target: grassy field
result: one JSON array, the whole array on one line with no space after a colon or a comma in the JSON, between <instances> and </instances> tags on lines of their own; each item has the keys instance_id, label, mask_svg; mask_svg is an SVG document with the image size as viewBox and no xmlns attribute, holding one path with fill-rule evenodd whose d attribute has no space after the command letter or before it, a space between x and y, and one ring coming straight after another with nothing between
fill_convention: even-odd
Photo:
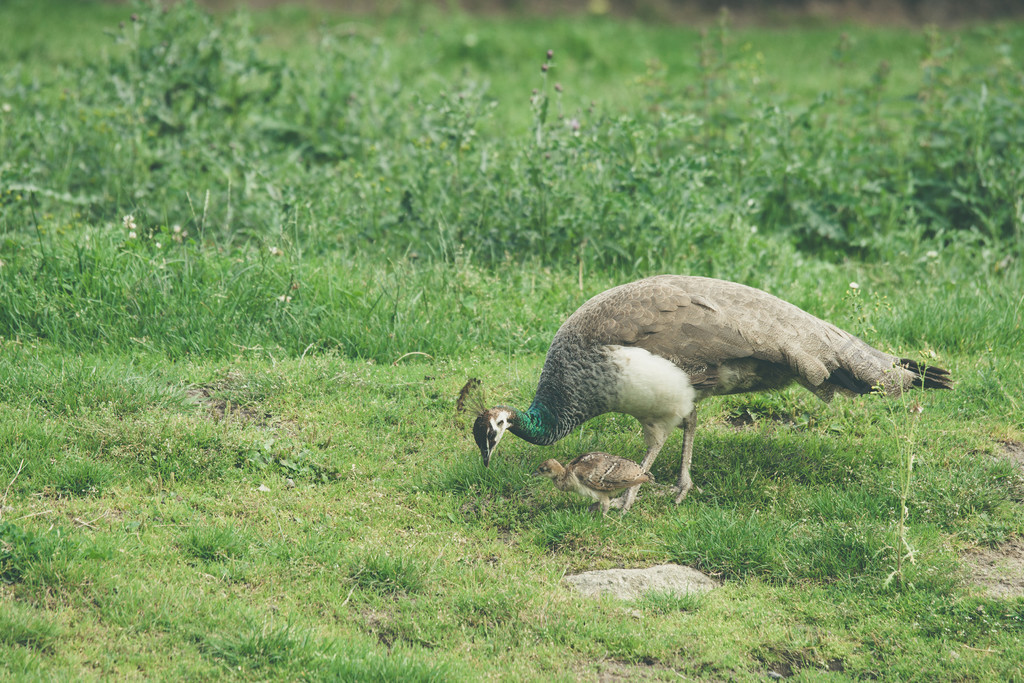
<instances>
[{"instance_id":1,"label":"grassy field","mask_svg":"<svg viewBox=\"0 0 1024 683\"><path fill-rule=\"evenodd\" d=\"M1021 24L921 30L825 26L734 28L727 19L701 30L598 18L483 18L411 8L391 17L345 17L292 8L213 17L184 2L172 8L18 0L0 4L0 677L19 679L187 678L396 680L763 679L771 672L800 679L1009 680L1024 677L1024 597L994 597L974 577L972 552L1011 556L1024 533L1024 86ZM638 459L644 444L631 417L604 415L548 449L507 437L486 470L453 406L467 377L480 377L493 401L527 405L554 330L582 301L610 286L661 271L722 277L767 289L885 349L951 369L957 388L889 401L870 396L825 405L801 389L704 403L692 476L701 490L676 507L660 488L645 489L628 515L591 516L585 503L527 476L541 460L599 449ZM722 588L698 598L654 596L630 603L581 600L559 583L566 572L667 563L687 564L722 579ZM675 435L652 470L659 481L672 481L682 441Z\"/></svg>"}]
</instances>

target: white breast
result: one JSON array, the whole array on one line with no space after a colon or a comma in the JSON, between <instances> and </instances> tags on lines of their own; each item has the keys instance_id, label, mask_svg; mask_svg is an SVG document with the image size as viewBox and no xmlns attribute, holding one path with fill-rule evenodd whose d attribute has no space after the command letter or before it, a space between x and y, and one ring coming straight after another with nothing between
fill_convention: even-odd
<instances>
[{"instance_id":1,"label":"white breast","mask_svg":"<svg viewBox=\"0 0 1024 683\"><path fill-rule=\"evenodd\" d=\"M601 497L595 491L582 484L577 477L573 474L570 479L573 489L579 494L585 497L589 497L599 501Z\"/></svg>"},{"instance_id":2,"label":"white breast","mask_svg":"<svg viewBox=\"0 0 1024 683\"><path fill-rule=\"evenodd\" d=\"M687 373L668 360L637 347L609 346L612 361L619 369L616 395L610 407L613 411L632 415L644 423L652 420L678 423L693 410L697 392L691 384Z\"/></svg>"}]
</instances>

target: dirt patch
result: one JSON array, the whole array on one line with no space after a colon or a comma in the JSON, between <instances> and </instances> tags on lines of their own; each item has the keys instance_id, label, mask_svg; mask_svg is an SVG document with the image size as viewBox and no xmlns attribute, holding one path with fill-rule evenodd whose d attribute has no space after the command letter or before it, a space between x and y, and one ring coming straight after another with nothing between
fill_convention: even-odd
<instances>
[{"instance_id":1,"label":"dirt patch","mask_svg":"<svg viewBox=\"0 0 1024 683\"><path fill-rule=\"evenodd\" d=\"M662 674L666 672L676 673L673 668L661 666L654 660L646 659L638 663L628 663L611 660L600 663L597 679L598 683L613 683L621 681L631 681L641 679L650 679L663 680Z\"/></svg>"},{"instance_id":2,"label":"dirt patch","mask_svg":"<svg viewBox=\"0 0 1024 683\"><path fill-rule=\"evenodd\" d=\"M1001 545L991 548L975 548L965 553L963 560L970 571L972 583L991 597L1007 599L1024 596L1024 539L1014 537Z\"/></svg>"},{"instance_id":3,"label":"dirt patch","mask_svg":"<svg viewBox=\"0 0 1024 683\"><path fill-rule=\"evenodd\" d=\"M973 548L965 552L961 559L969 572L971 583L991 597L1011 599L1024 596L1024 538L1013 537L996 547ZM999 457L1007 459L1017 466L1020 471L1024 474L1024 443L1009 439L999 441L1002 447L1002 453Z\"/></svg>"},{"instance_id":4,"label":"dirt patch","mask_svg":"<svg viewBox=\"0 0 1024 683\"><path fill-rule=\"evenodd\" d=\"M216 395L210 387L195 387L187 390L186 395L194 402L205 406L212 417L219 420L235 419L254 423L260 426L267 426L272 414L247 406L243 406Z\"/></svg>"},{"instance_id":5,"label":"dirt patch","mask_svg":"<svg viewBox=\"0 0 1024 683\"><path fill-rule=\"evenodd\" d=\"M756 657L764 666L767 677L772 680L777 680L791 677L804 669L825 672L843 672L845 668L844 660L837 658L833 658L826 661L819 661L815 659L814 652L810 650L794 650L783 647L769 646L762 655Z\"/></svg>"},{"instance_id":6,"label":"dirt patch","mask_svg":"<svg viewBox=\"0 0 1024 683\"><path fill-rule=\"evenodd\" d=\"M385 612L369 609L365 609L360 612L364 622L364 630L376 637L381 644L390 652L394 643L398 638L397 632L394 626L392 618Z\"/></svg>"},{"instance_id":7,"label":"dirt patch","mask_svg":"<svg viewBox=\"0 0 1024 683\"><path fill-rule=\"evenodd\" d=\"M1024 472L1024 443L1007 439L999 442L1002 446L1003 452L1003 456L1018 466Z\"/></svg>"}]
</instances>

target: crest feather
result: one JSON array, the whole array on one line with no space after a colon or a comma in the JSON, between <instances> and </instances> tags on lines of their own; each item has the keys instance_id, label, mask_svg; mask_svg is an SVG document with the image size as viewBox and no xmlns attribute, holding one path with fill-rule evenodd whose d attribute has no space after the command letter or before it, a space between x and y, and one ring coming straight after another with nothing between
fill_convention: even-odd
<instances>
[{"instance_id":1,"label":"crest feather","mask_svg":"<svg viewBox=\"0 0 1024 683\"><path fill-rule=\"evenodd\" d=\"M459 393L456 405L456 412L460 414L467 413L467 412L477 417L487 411L485 400L484 393L481 381L476 378L470 378L462 388Z\"/></svg>"}]
</instances>

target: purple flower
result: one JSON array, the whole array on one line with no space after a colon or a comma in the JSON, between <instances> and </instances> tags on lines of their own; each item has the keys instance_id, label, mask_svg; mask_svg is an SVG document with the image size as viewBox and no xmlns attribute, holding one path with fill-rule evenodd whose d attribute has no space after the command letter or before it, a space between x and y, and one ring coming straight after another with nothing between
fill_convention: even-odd
<instances>
[{"instance_id":1,"label":"purple flower","mask_svg":"<svg viewBox=\"0 0 1024 683\"><path fill-rule=\"evenodd\" d=\"M552 49L548 49L546 53L546 56L547 60L551 60L553 57L553 51Z\"/></svg>"}]
</instances>

